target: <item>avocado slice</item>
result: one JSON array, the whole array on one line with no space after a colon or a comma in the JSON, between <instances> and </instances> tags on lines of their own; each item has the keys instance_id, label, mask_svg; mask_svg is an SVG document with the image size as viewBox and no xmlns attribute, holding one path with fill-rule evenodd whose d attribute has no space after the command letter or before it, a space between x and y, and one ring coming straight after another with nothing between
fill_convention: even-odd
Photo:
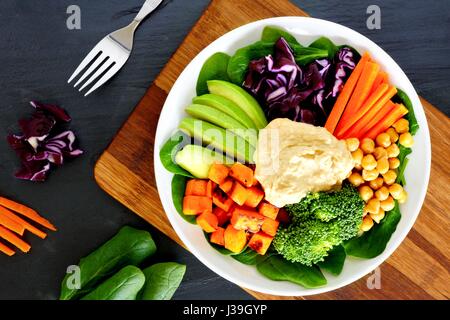
<instances>
[{"instance_id":1,"label":"avocado slice","mask_svg":"<svg viewBox=\"0 0 450 320\"><path fill-rule=\"evenodd\" d=\"M230 100L239 106L243 110L245 111L255 124L258 129L264 128L267 124L267 120L261 107L255 98L254 98L242 88L232 83L226 81L218 80L211 80L206 82L210 93L219 95L224 97Z\"/></svg>"},{"instance_id":2,"label":"avocado slice","mask_svg":"<svg viewBox=\"0 0 450 320\"><path fill-rule=\"evenodd\" d=\"M255 149L249 142L229 131L208 122L192 118L184 118L180 123L179 128L187 132L191 136L216 150L217 149L224 151L228 155L241 161L249 162L253 162L253 156Z\"/></svg>"},{"instance_id":3,"label":"avocado slice","mask_svg":"<svg viewBox=\"0 0 450 320\"><path fill-rule=\"evenodd\" d=\"M226 157L221 153L216 152L210 149L205 148L199 145L193 145L189 144L191 145L187 145L176 154L175 158L175 162L181 167L189 172L194 176L201 179L207 179L210 167L214 163L220 163L229 164L234 161Z\"/></svg>"},{"instance_id":4,"label":"avocado slice","mask_svg":"<svg viewBox=\"0 0 450 320\"><path fill-rule=\"evenodd\" d=\"M257 140L257 131L254 129L249 129L239 122L225 113L219 110L212 107L196 104L192 104L185 109L188 114L195 118L209 122L218 126L229 130L235 134L247 140L251 145L256 146Z\"/></svg>"},{"instance_id":5,"label":"avocado slice","mask_svg":"<svg viewBox=\"0 0 450 320\"><path fill-rule=\"evenodd\" d=\"M233 102L221 96L213 94L203 94L205 95L198 96L193 99L193 104L199 104L209 106L217 109L222 111L241 123L247 127L247 128L256 129L256 126L249 116L237 105Z\"/></svg>"}]
</instances>

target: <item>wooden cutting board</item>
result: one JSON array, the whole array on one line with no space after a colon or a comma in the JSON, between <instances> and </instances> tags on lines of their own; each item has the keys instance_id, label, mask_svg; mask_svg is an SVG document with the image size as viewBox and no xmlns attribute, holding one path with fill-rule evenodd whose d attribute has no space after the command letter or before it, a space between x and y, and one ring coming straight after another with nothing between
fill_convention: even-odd
<instances>
[{"instance_id":1,"label":"wooden cutting board","mask_svg":"<svg viewBox=\"0 0 450 320\"><path fill-rule=\"evenodd\" d=\"M234 1L226 0L213 0L175 53L161 72L97 163L95 169L95 178L100 187L124 205L183 246L184 245L173 230L164 212L159 199L154 178L153 158L155 133L160 111L173 84L186 65L208 44L225 33L241 25L261 19L278 16L308 16L305 12L287 1L245 0ZM426 101L422 100L430 128L433 156L431 178L426 200L419 218L407 238L395 252L381 267L381 289L368 289L366 277L350 285L335 291L319 295L305 297L309 299L450 299L450 251L449 242L450 218L449 193L450 162L447 158L450 138L449 129L450 119ZM258 299L292 299L295 297L279 297L248 291Z\"/></svg>"}]
</instances>

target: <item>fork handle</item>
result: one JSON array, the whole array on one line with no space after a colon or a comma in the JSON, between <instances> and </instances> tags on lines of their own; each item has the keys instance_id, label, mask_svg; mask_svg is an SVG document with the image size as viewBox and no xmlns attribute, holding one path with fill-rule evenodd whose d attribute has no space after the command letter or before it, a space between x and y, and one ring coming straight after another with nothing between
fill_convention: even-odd
<instances>
[{"instance_id":1,"label":"fork handle","mask_svg":"<svg viewBox=\"0 0 450 320\"><path fill-rule=\"evenodd\" d=\"M158 7L158 5L163 1L157 0L146 0L146 1L135 18L134 21L139 22L141 22L144 18Z\"/></svg>"}]
</instances>

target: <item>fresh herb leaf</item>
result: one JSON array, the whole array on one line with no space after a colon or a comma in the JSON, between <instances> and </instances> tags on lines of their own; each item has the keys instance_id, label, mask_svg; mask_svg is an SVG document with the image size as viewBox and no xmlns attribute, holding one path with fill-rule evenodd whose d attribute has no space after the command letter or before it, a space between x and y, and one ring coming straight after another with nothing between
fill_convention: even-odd
<instances>
[{"instance_id":1,"label":"fresh herb leaf","mask_svg":"<svg viewBox=\"0 0 450 320\"><path fill-rule=\"evenodd\" d=\"M280 37L283 37L290 45L294 44L300 46L301 46L294 36L289 33L285 30L281 28L272 26L266 26L263 30L262 34L261 41L274 43L279 40Z\"/></svg>"},{"instance_id":2,"label":"fresh herb leaf","mask_svg":"<svg viewBox=\"0 0 450 320\"><path fill-rule=\"evenodd\" d=\"M320 270L320 269L315 266L309 267L299 263L293 263L284 259L279 255L273 255L257 264L257 269L261 274L270 279L276 281L287 281L298 284L306 288L314 288L326 285L327 281Z\"/></svg>"},{"instance_id":3,"label":"fresh herb leaf","mask_svg":"<svg viewBox=\"0 0 450 320\"><path fill-rule=\"evenodd\" d=\"M182 218L186 221L192 224L196 224L196 216L194 215L185 215L183 212L183 200L185 192L186 185L188 178L184 176L178 175L174 175L172 181L171 188L172 186L172 197L174 205L177 211Z\"/></svg>"},{"instance_id":4,"label":"fresh herb leaf","mask_svg":"<svg viewBox=\"0 0 450 320\"><path fill-rule=\"evenodd\" d=\"M419 129L419 125L415 116L414 109L411 101L407 94L402 90L398 88L397 89L397 93L395 97L394 95L393 101L403 103L408 110L408 114L405 116L409 123L409 131L411 135L415 135Z\"/></svg>"},{"instance_id":5,"label":"fresh herb leaf","mask_svg":"<svg viewBox=\"0 0 450 320\"><path fill-rule=\"evenodd\" d=\"M170 300L181 283L183 279L186 270L186 266L184 265L172 262L168 262L166 263L159 263L151 266L143 270L143 273L146 279L145 284L140 294L140 300Z\"/></svg>"},{"instance_id":6,"label":"fresh herb leaf","mask_svg":"<svg viewBox=\"0 0 450 320\"><path fill-rule=\"evenodd\" d=\"M344 244L345 250L348 255L356 257L370 259L376 257L384 251L401 218L401 215L397 201L394 209L386 213L385 218L381 220L381 222L370 230L359 237L351 239Z\"/></svg>"},{"instance_id":7,"label":"fresh herb leaf","mask_svg":"<svg viewBox=\"0 0 450 320\"><path fill-rule=\"evenodd\" d=\"M137 295L145 283L145 277L142 271L138 268L134 266L126 266L111 277L102 283L91 292L82 298L82 300L135 300Z\"/></svg>"},{"instance_id":8,"label":"fresh herb leaf","mask_svg":"<svg viewBox=\"0 0 450 320\"><path fill-rule=\"evenodd\" d=\"M319 262L318 265L321 269L327 271L336 276L338 276L342 271L345 261L346 257L346 253L344 247L341 245L339 245L334 247L331 251L329 251L328 255L323 262Z\"/></svg>"},{"instance_id":9,"label":"fresh herb leaf","mask_svg":"<svg viewBox=\"0 0 450 320\"><path fill-rule=\"evenodd\" d=\"M175 134L171 136L163 146L160 151L160 158L161 162L166 169L170 172L175 174L193 178L192 174L182 168L174 161L176 153L180 150L186 145L190 143L192 139L187 135L183 132L179 130Z\"/></svg>"},{"instance_id":10,"label":"fresh herb leaf","mask_svg":"<svg viewBox=\"0 0 450 320\"><path fill-rule=\"evenodd\" d=\"M207 81L212 80L219 80L230 81L227 73L227 69L230 57L227 53L217 52L207 59L203 65L199 75L196 87L196 91L198 96L208 93Z\"/></svg>"}]
</instances>

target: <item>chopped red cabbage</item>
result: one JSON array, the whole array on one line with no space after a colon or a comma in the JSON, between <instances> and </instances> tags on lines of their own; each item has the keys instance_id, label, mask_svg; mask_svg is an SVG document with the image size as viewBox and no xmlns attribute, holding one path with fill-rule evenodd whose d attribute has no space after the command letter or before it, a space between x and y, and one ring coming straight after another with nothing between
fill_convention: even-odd
<instances>
[{"instance_id":1,"label":"chopped red cabbage","mask_svg":"<svg viewBox=\"0 0 450 320\"><path fill-rule=\"evenodd\" d=\"M12 134L7 137L8 142L13 150L15 150L21 161L23 167L14 175L18 178L33 181L45 181L53 164L59 166L63 164L65 159L70 159L80 155L84 152L74 146L76 138L74 133L69 130L61 131L59 124L67 123L71 121L69 115L61 108L55 105L43 104L32 100L31 104L35 109L30 119L23 119L19 120L19 125L22 130L22 135L16 135Z\"/></svg>"}]
</instances>

